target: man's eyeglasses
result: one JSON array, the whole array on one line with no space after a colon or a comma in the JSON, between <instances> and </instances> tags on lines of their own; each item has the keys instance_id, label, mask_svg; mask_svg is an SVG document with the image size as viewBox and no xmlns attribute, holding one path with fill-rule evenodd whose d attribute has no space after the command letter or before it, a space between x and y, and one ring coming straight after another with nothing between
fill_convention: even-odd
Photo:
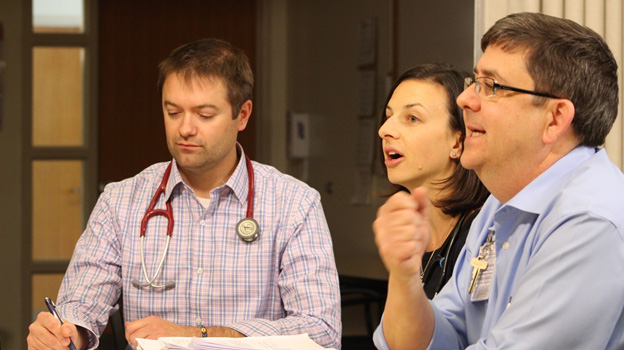
<instances>
[{"instance_id":1,"label":"man's eyeglasses","mask_svg":"<svg viewBox=\"0 0 624 350\"><path fill-rule=\"evenodd\" d=\"M480 77L476 78L470 77L464 78L464 90L474 83L477 95L481 97L491 97L496 96L498 89L506 90L538 96L549 98L559 99L559 97L550 94L539 92L522 89L505 85L499 84L495 79L488 77Z\"/></svg>"}]
</instances>

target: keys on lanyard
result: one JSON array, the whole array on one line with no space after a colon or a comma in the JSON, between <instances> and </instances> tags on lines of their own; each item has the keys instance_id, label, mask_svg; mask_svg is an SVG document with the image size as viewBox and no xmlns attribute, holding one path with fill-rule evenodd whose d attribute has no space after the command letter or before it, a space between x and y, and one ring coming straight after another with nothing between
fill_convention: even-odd
<instances>
[{"instance_id":1,"label":"keys on lanyard","mask_svg":"<svg viewBox=\"0 0 624 350\"><path fill-rule=\"evenodd\" d=\"M479 255L471 260L471 266L473 267L472 278L469 288L468 293L471 294L471 301L480 301L488 299L493 276L493 272L496 262L496 251L494 237L495 231L491 228L485 243L479 248Z\"/></svg>"},{"instance_id":2,"label":"keys on lanyard","mask_svg":"<svg viewBox=\"0 0 624 350\"><path fill-rule=\"evenodd\" d=\"M477 279L478 276L481 271L482 270L486 269L488 265L487 261L482 257L484 256L479 255L478 257L474 258L471 260L471 264L473 267L472 278L468 293L471 294L473 290L476 283Z\"/></svg>"}]
</instances>

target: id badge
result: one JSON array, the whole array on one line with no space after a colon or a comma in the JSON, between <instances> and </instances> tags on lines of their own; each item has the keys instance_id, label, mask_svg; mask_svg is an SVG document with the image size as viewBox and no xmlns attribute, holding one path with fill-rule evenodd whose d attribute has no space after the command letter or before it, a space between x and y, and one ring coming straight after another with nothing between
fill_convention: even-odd
<instances>
[{"instance_id":1,"label":"id badge","mask_svg":"<svg viewBox=\"0 0 624 350\"><path fill-rule=\"evenodd\" d=\"M474 288L470 294L472 303L473 302L483 301L489 298L496 262L496 246L493 239L494 231L492 230L486 242L480 248L479 253L479 257L482 257L487 263L487 267L481 270L472 278L476 278Z\"/></svg>"}]
</instances>

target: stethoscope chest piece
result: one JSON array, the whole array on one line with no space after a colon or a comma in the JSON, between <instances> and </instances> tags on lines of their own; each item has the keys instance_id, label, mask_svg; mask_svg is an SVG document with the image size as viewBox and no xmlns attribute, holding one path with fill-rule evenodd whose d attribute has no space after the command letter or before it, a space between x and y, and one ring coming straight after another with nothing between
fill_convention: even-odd
<instances>
[{"instance_id":1,"label":"stethoscope chest piece","mask_svg":"<svg viewBox=\"0 0 624 350\"><path fill-rule=\"evenodd\" d=\"M239 221L236 227L236 231L238 236L244 241L249 243L254 241L258 238L259 234L259 226L257 222L251 217L247 217Z\"/></svg>"}]
</instances>

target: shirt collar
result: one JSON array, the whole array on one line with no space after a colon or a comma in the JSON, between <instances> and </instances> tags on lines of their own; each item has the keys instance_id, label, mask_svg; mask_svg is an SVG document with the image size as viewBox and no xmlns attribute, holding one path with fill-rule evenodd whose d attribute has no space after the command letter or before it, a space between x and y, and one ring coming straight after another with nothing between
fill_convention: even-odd
<instances>
[{"instance_id":1,"label":"shirt collar","mask_svg":"<svg viewBox=\"0 0 624 350\"><path fill-rule=\"evenodd\" d=\"M225 184L216 188L211 191L211 198L213 193L220 193L228 188L233 192L241 204L245 203L247 198L249 181L244 151L241 145L237 142L237 147L239 155L239 161L233 173ZM166 186L165 197L168 201L176 187L180 184L186 185L178 169L175 159L172 159L172 169ZM168 164L167 162L162 174L164 175L164 172Z\"/></svg>"},{"instance_id":2,"label":"shirt collar","mask_svg":"<svg viewBox=\"0 0 624 350\"><path fill-rule=\"evenodd\" d=\"M178 169L175 159L172 159L171 164L172 168L170 174L169 179L166 186L165 195L165 199L169 200L175 188L180 184L184 184L183 179ZM163 172L163 177L166 170L166 166Z\"/></svg>"},{"instance_id":3,"label":"shirt collar","mask_svg":"<svg viewBox=\"0 0 624 350\"><path fill-rule=\"evenodd\" d=\"M243 149L241 145L237 144L238 149L240 153L239 160L238 164L234 171L228 180L224 185L217 188L212 191L222 191L224 187L230 188L241 204L246 203L248 194L249 179L246 161L245 160L245 154ZM253 169L248 170L253 172Z\"/></svg>"},{"instance_id":4,"label":"shirt collar","mask_svg":"<svg viewBox=\"0 0 624 350\"><path fill-rule=\"evenodd\" d=\"M525 187L505 204L523 211L539 214L544 211L551 201L549 199L557 195L565 184L564 178L574 169L597 153L602 150L585 146L578 146L560 159Z\"/></svg>"}]
</instances>

